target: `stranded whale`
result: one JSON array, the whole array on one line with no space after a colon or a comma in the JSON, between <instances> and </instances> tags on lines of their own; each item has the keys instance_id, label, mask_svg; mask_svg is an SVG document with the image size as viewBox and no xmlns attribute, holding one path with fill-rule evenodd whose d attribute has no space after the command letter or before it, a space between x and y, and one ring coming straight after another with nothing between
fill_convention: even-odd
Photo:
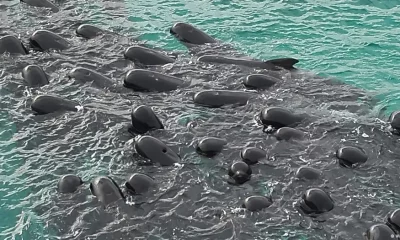
<instances>
[{"instance_id":1,"label":"stranded whale","mask_svg":"<svg viewBox=\"0 0 400 240\"><path fill-rule=\"evenodd\" d=\"M99 176L92 180L90 184L90 189L92 194L97 197L99 201L106 205L124 198L124 197L120 188L119 187L111 177L105 176Z\"/></svg>"},{"instance_id":2,"label":"stranded whale","mask_svg":"<svg viewBox=\"0 0 400 240\"><path fill-rule=\"evenodd\" d=\"M130 70L125 76L124 81L124 87L132 89L136 91L157 92L162 92L175 90L184 84L183 80L179 78L167 75L153 71L140 69Z\"/></svg>"},{"instance_id":3,"label":"stranded whale","mask_svg":"<svg viewBox=\"0 0 400 240\"><path fill-rule=\"evenodd\" d=\"M47 75L43 70L42 68L36 65L27 65L22 71L22 75L26 84L31 87L36 87L43 86L49 84L48 76Z\"/></svg>"},{"instance_id":4,"label":"stranded whale","mask_svg":"<svg viewBox=\"0 0 400 240\"><path fill-rule=\"evenodd\" d=\"M194 103L203 106L215 108L221 107L225 105L246 105L253 94L251 93L241 91L219 90L206 90L196 93L193 97Z\"/></svg>"},{"instance_id":5,"label":"stranded whale","mask_svg":"<svg viewBox=\"0 0 400 240\"><path fill-rule=\"evenodd\" d=\"M134 148L139 155L149 160L153 163L158 163L162 166L170 166L180 162L180 156L164 143L158 139L154 137L150 136L142 136L136 140L134 144Z\"/></svg>"},{"instance_id":6,"label":"stranded whale","mask_svg":"<svg viewBox=\"0 0 400 240\"><path fill-rule=\"evenodd\" d=\"M61 193L74 193L83 183L82 179L76 175L68 174L69 175L65 175L60 178L58 184L58 191Z\"/></svg>"},{"instance_id":7,"label":"stranded whale","mask_svg":"<svg viewBox=\"0 0 400 240\"><path fill-rule=\"evenodd\" d=\"M78 67L73 69L68 73L68 77L71 79L75 79L82 82L91 82L95 85L99 87L104 88L109 87L113 85L113 81L109 78L95 71L86 68Z\"/></svg>"},{"instance_id":8,"label":"stranded whale","mask_svg":"<svg viewBox=\"0 0 400 240\"><path fill-rule=\"evenodd\" d=\"M77 36L79 36L87 39L91 39L96 37L99 36L105 32L101 29L93 25L87 24L82 24L77 28L75 32L76 32Z\"/></svg>"},{"instance_id":9,"label":"stranded whale","mask_svg":"<svg viewBox=\"0 0 400 240\"><path fill-rule=\"evenodd\" d=\"M50 31L46 30L38 30L33 33L29 39L30 45L33 49L40 51L44 51L52 49L55 50L64 50L70 47L71 45L69 42L60 36Z\"/></svg>"},{"instance_id":10,"label":"stranded whale","mask_svg":"<svg viewBox=\"0 0 400 240\"><path fill-rule=\"evenodd\" d=\"M81 106L76 102L58 97L56 96L44 95L40 95L36 97L35 97L31 105L31 109L40 115L45 114L61 111L78 111Z\"/></svg>"},{"instance_id":11,"label":"stranded whale","mask_svg":"<svg viewBox=\"0 0 400 240\"><path fill-rule=\"evenodd\" d=\"M31 6L38 7L48 8L52 10L53 12L57 12L59 11L58 7L53 4L52 2L45 0L20 0L20 1L25 3Z\"/></svg>"},{"instance_id":12,"label":"stranded whale","mask_svg":"<svg viewBox=\"0 0 400 240\"><path fill-rule=\"evenodd\" d=\"M299 62L297 59L291 58L287 58L267 60L266 61L249 59L231 57L216 55L204 55L200 57L199 56L198 61L202 62L211 63L230 64L246 66L246 67L259 68L271 70L277 70L284 69L291 70L295 69L293 65Z\"/></svg>"},{"instance_id":13,"label":"stranded whale","mask_svg":"<svg viewBox=\"0 0 400 240\"><path fill-rule=\"evenodd\" d=\"M188 47L195 45L201 45L213 43L217 43L218 41L204 32L187 23L179 22L180 23L175 23L170 29L170 33L176 38L183 44Z\"/></svg>"},{"instance_id":14,"label":"stranded whale","mask_svg":"<svg viewBox=\"0 0 400 240\"><path fill-rule=\"evenodd\" d=\"M164 129L164 127L161 121L154 112L151 108L145 105L141 105L132 109L131 116L131 124L132 124L129 130L131 133L136 134L143 134L149 131L157 129Z\"/></svg>"},{"instance_id":15,"label":"stranded whale","mask_svg":"<svg viewBox=\"0 0 400 240\"><path fill-rule=\"evenodd\" d=\"M170 63L172 63L176 60L158 51L148 48L140 46L132 46L127 49L124 53L124 57L132 61L137 65L141 66L154 65L164 65Z\"/></svg>"},{"instance_id":16,"label":"stranded whale","mask_svg":"<svg viewBox=\"0 0 400 240\"><path fill-rule=\"evenodd\" d=\"M207 137L202 139L197 143L196 147L196 151L200 154L208 157L212 157L216 155L223 150L224 147L227 143L228 142L224 139L213 137Z\"/></svg>"},{"instance_id":17,"label":"stranded whale","mask_svg":"<svg viewBox=\"0 0 400 240\"><path fill-rule=\"evenodd\" d=\"M295 69L293 65L299 62L297 59L291 58L284 58L268 60L266 61L253 59L243 58L239 58L231 56L226 56L211 54L200 54L204 56L198 57L198 61L203 62L215 63L232 64L245 66L255 68L261 68L265 69L274 70L286 69L291 70ZM217 40L203 31L188 23L178 22L173 25L169 30L172 35L181 43L193 51L197 48L210 45L213 50L217 50L217 45L222 45L222 43ZM227 49L233 50L231 46L224 46L223 49L229 48ZM203 53L205 51L199 50Z\"/></svg>"},{"instance_id":18,"label":"stranded whale","mask_svg":"<svg viewBox=\"0 0 400 240\"><path fill-rule=\"evenodd\" d=\"M25 55L29 53L29 51L28 51L20 40L14 36L8 35L7 35L0 38L0 54L2 54L6 52L12 54L20 54Z\"/></svg>"}]
</instances>

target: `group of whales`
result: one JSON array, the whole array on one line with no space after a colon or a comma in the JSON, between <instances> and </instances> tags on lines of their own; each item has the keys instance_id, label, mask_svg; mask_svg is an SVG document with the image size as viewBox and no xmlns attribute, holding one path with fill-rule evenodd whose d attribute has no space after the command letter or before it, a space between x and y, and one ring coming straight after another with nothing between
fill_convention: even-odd
<instances>
[{"instance_id":1,"label":"group of whales","mask_svg":"<svg viewBox=\"0 0 400 240\"><path fill-rule=\"evenodd\" d=\"M135 91L152 92L167 92L188 86L182 79L146 69L150 65L163 65L173 63L175 58L153 49L141 46L131 46L124 53L124 57L142 68L128 71L124 77L123 86ZM132 109L130 133L140 136L134 141L134 148L137 153L151 163L156 163L162 166L170 166L181 162L181 156L156 137L145 135L149 131L165 128L150 106L141 105ZM300 139L304 137L305 133L295 128L304 118L284 108L274 107L268 107L260 111L258 122L279 140ZM295 64L299 61L292 58L275 59L266 61L218 55L206 54L198 57L198 62L204 62L214 64L230 64L276 71L296 71ZM215 108L227 105L246 105L252 95L250 92L223 90L204 90L195 94L192 101L197 105ZM262 149L254 147L243 148L240 154L242 161L235 161L228 169L229 180L230 184L242 184L250 180L252 172L251 167L267 157L267 153ZM218 41L204 32L187 23L176 23L170 29L170 33L174 36L183 44L192 50L199 46L218 44ZM300 209L311 217L334 209L334 201L324 190L317 188L310 188L304 193L300 202ZM30 108L37 114L46 114L62 111L79 111L82 107L78 103L60 97L49 95L40 95L35 97ZM125 194L111 177L105 176L98 176L90 182L90 189L93 195L106 205L125 198ZM70 47L71 43L62 37L50 31L44 30L37 30L29 38L30 48L35 51L64 50ZM395 239L395 233L400 233L400 208L387 215L386 224L377 224L370 227L366 232L365 237L369 240ZM367 161L368 157L362 149L350 146L343 146L335 152L341 166L352 168ZM101 74L86 68L78 67L71 70L68 74L70 78L82 81L95 83L99 87L107 88L114 84L113 80ZM154 179L145 174L135 173L124 184L128 194L141 194L156 185ZM26 84L31 87L39 87L49 84L49 77L39 65L28 65L22 71L22 76ZM196 144L196 152L210 158L216 156L224 147L227 143L224 139L213 137L205 137ZM280 80L265 74L250 74L242 81L245 87L251 89L268 89ZM15 54L29 54L30 50L17 38L11 35L0 38L0 54L6 53ZM69 174L61 177L58 184L58 191L62 193L73 193L84 183L79 176ZM255 195L245 199L242 206L250 211L258 211L271 205L273 200L269 197ZM76 30L76 35L89 39L107 33L94 25L82 24ZM297 170L296 177L313 180L320 177L322 173L315 168L304 166ZM393 134L400 134L400 112L395 111L391 115L389 120ZM55 12L58 8L46 0L22 0L33 6L50 8Z\"/></svg>"}]
</instances>

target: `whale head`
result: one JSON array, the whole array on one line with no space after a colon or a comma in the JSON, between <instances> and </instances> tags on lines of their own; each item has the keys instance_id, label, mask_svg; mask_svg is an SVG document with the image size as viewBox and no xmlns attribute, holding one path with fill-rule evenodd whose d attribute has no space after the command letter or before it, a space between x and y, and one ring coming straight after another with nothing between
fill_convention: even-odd
<instances>
[{"instance_id":1,"label":"whale head","mask_svg":"<svg viewBox=\"0 0 400 240\"><path fill-rule=\"evenodd\" d=\"M218 41L213 38L204 32L187 23L178 22L173 25L170 29L170 33L180 41L180 42L189 44L198 45L203 45L209 43L215 43Z\"/></svg>"}]
</instances>

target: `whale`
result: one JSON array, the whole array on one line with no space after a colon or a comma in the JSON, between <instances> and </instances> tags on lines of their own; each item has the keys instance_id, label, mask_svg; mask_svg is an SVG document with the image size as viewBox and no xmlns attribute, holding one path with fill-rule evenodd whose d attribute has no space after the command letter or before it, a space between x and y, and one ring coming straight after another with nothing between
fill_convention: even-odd
<instances>
[{"instance_id":1,"label":"whale","mask_svg":"<svg viewBox=\"0 0 400 240\"><path fill-rule=\"evenodd\" d=\"M339 160L339 164L342 166L347 167L353 167L360 164L365 163L368 159L368 157L364 150L358 147L350 146L346 146L339 148L336 152L336 156Z\"/></svg>"},{"instance_id":2,"label":"whale","mask_svg":"<svg viewBox=\"0 0 400 240\"><path fill-rule=\"evenodd\" d=\"M274 135L277 139L278 140L286 140L295 139L300 140L304 138L306 134L302 131L294 128L288 127L281 127L283 128L279 128L274 134Z\"/></svg>"},{"instance_id":3,"label":"whale","mask_svg":"<svg viewBox=\"0 0 400 240\"><path fill-rule=\"evenodd\" d=\"M293 58L281 58L268 60L264 61L265 60L250 59L238 53L232 46L224 44L220 41L214 38L203 31L188 23L180 22L176 22L169 30L170 34L176 38L179 42L185 46L192 52L201 55L197 60L199 62L229 64L239 65L254 68L258 68L272 70L280 70L282 69L293 70L297 69L293 66L300 61ZM218 52L222 51L223 55L210 54L206 53L204 48L209 46L214 53L218 48ZM225 56L227 52L232 52L232 51L244 57Z\"/></svg>"},{"instance_id":4,"label":"whale","mask_svg":"<svg viewBox=\"0 0 400 240\"><path fill-rule=\"evenodd\" d=\"M297 169L296 174L295 173L296 178L301 179L313 180L318 179L320 178L322 174L321 171L318 170L314 168L306 166L302 166Z\"/></svg>"},{"instance_id":5,"label":"whale","mask_svg":"<svg viewBox=\"0 0 400 240\"><path fill-rule=\"evenodd\" d=\"M61 111L78 111L81 106L76 102L58 97L59 96L45 95L39 95L34 98L31 105L31 109L38 115L42 115Z\"/></svg>"},{"instance_id":6,"label":"whale","mask_svg":"<svg viewBox=\"0 0 400 240\"><path fill-rule=\"evenodd\" d=\"M135 63L135 65L141 66L158 65L163 65L175 62L175 59L168 56L158 51L148 48L140 46L130 46L124 53L124 57L129 60Z\"/></svg>"},{"instance_id":7,"label":"whale","mask_svg":"<svg viewBox=\"0 0 400 240\"><path fill-rule=\"evenodd\" d=\"M400 232L400 209L396 209L390 213L389 214L386 219L386 224L396 231L396 232Z\"/></svg>"},{"instance_id":8,"label":"whale","mask_svg":"<svg viewBox=\"0 0 400 240\"><path fill-rule=\"evenodd\" d=\"M69 42L62 37L50 31L46 30L37 30L30 36L29 40L30 46L34 49L38 51L46 51L51 49L56 50L63 50L68 49L71 45Z\"/></svg>"},{"instance_id":9,"label":"whale","mask_svg":"<svg viewBox=\"0 0 400 240\"><path fill-rule=\"evenodd\" d=\"M273 204L273 202L271 198L268 198L264 196L260 196L254 195L256 196L251 196L246 198L243 203L242 206L242 207L247 209L248 210L253 212L255 211L259 211L263 209L267 208Z\"/></svg>"},{"instance_id":10,"label":"whale","mask_svg":"<svg viewBox=\"0 0 400 240\"><path fill-rule=\"evenodd\" d=\"M68 175L64 175L59 179L58 186L58 192L63 193L74 193L83 183L82 179L78 176L71 174L66 174Z\"/></svg>"},{"instance_id":11,"label":"whale","mask_svg":"<svg viewBox=\"0 0 400 240\"><path fill-rule=\"evenodd\" d=\"M22 69L22 77L23 77L26 84L31 87L38 87L43 86L49 84L48 76L47 75L40 66L34 65L29 65Z\"/></svg>"},{"instance_id":12,"label":"whale","mask_svg":"<svg viewBox=\"0 0 400 240\"><path fill-rule=\"evenodd\" d=\"M222 151L227 142L225 139L213 137L205 137L198 142L196 146L196 151L200 154L208 157L212 157L216 155Z\"/></svg>"},{"instance_id":13,"label":"whale","mask_svg":"<svg viewBox=\"0 0 400 240\"><path fill-rule=\"evenodd\" d=\"M391 128L391 132L396 135L400 135L400 111L395 111L390 114L389 121Z\"/></svg>"},{"instance_id":14,"label":"whale","mask_svg":"<svg viewBox=\"0 0 400 240\"><path fill-rule=\"evenodd\" d=\"M326 192L321 189L317 188L310 188L303 194L302 199L300 203L300 207L304 213L309 214L320 214L331 211L334 207L334 203L332 199Z\"/></svg>"},{"instance_id":15,"label":"whale","mask_svg":"<svg viewBox=\"0 0 400 240\"><path fill-rule=\"evenodd\" d=\"M131 124L129 131L134 134L143 134L149 131L157 129L164 129L164 127L161 121L150 107L145 105L141 105L132 109L131 116Z\"/></svg>"},{"instance_id":16,"label":"whale","mask_svg":"<svg viewBox=\"0 0 400 240\"><path fill-rule=\"evenodd\" d=\"M173 25L170 29L170 33L183 44L188 47L190 47L196 45L200 45L218 43L218 41L203 31L197 28L190 24L182 22L178 22Z\"/></svg>"},{"instance_id":17,"label":"whale","mask_svg":"<svg viewBox=\"0 0 400 240\"><path fill-rule=\"evenodd\" d=\"M145 174L139 173L133 173L125 183L125 187L127 190L129 194L133 195L142 194L146 192L151 188L155 186L156 186L155 180L149 176Z\"/></svg>"},{"instance_id":18,"label":"whale","mask_svg":"<svg viewBox=\"0 0 400 240\"><path fill-rule=\"evenodd\" d=\"M119 200L124 199L124 195L119 187L111 177L105 176L98 176L91 181L90 186L90 190L92 194L93 195L97 197L99 201L106 205L115 202Z\"/></svg>"},{"instance_id":19,"label":"whale","mask_svg":"<svg viewBox=\"0 0 400 240\"><path fill-rule=\"evenodd\" d=\"M196 60L200 62L210 63L231 64L244 66L254 68L258 68L270 70L282 70L280 69L292 70L297 69L293 66L300 61L293 58L284 58L268 60L264 61L260 60L247 59L243 58L239 58L217 55L203 55Z\"/></svg>"},{"instance_id":20,"label":"whale","mask_svg":"<svg viewBox=\"0 0 400 240\"><path fill-rule=\"evenodd\" d=\"M393 240L398 239L396 236L396 234L389 226L382 224L376 224L367 229L367 230L364 234L366 240Z\"/></svg>"},{"instance_id":21,"label":"whale","mask_svg":"<svg viewBox=\"0 0 400 240\"><path fill-rule=\"evenodd\" d=\"M245 163L249 165L252 165L257 164L260 160L267 159L267 152L262 149L254 147L247 147L243 149L242 149L240 153L240 156Z\"/></svg>"},{"instance_id":22,"label":"whale","mask_svg":"<svg viewBox=\"0 0 400 240\"><path fill-rule=\"evenodd\" d=\"M246 88L251 89L267 89L271 87L280 81L278 78L271 76L263 74L250 74L243 80L243 84Z\"/></svg>"},{"instance_id":23,"label":"whale","mask_svg":"<svg viewBox=\"0 0 400 240\"><path fill-rule=\"evenodd\" d=\"M139 155L149 160L153 163L157 163L163 166L170 166L180 162L181 159L179 155L176 153L168 146L160 140L154 137L150 136L143 135L136 140L134 144L134 148Z\"/></svg>"},{"instance_id":24,"label":"whale","mask_svg":"<svg viewBox=\"0 0 400 240\"><path fill-rule=\"evenodd\" d=\"M230 178L234 181L233 183L238 184L238 185L243 184L251 179L252 170L249 165L242 161L237 161L233 163L232 163L229 168L228 170L228 174ZM233 182L227 181L230 183L232 183Z\"/></svg>"},{"instance_id":25,"label":"whale","mask_svg":"<svg viewBox=\"0 0 400 240\"><path fill-rule=\"evenodd\" d=\"M298 115L297 115L286 109L277 107L267 107L261 110L259 117L260 119L262 124L267 127L270 126L277 129L284 127L292 127L301 122L302 118Z\"/></svg>"},{"instance_id":26,"label":"whale","mask_svg":"<svg viewBox=\"0 0 400 240\"><path fill-rule=\"evenodd\" d=\"M242 91L222 90L206 90L196 93L193 97L194 103L199 105L208 107L215 108L221 107L225 105L239 105L239 106L248 104L249 99L254 95L251 93Z\"/></svg>"},{"instance_id":27,"label":"whale","mask_svg":"<svg viewBox=\"0 0 400 240\"><path fill-rule=\"evenodd\" d=\"M52 3L52 2L45 0L20 0L20 1L25 3L31 6L38 7L48 8L52 10L54 12L59 12L59 8Z\"/></svg>"},{"instance_id":28,"label":"whale","mask_svg":"<svg viewBox=\"0 0 400 240\"><path fill-rule=\"evenodd\" d=\"M78 26L78 27L75 31L76 35L80 37L82 37L88 39L96 38L96 37L101 35L105 32L102 29L96 26L88 24L82 24Z\"/></svg>"},{"instance_id":29,"label":"whale","mask_svg":"<svg viewBox=\"0 0 400 240\"><path fill-rule=\"evenodd\" d=\"M8 53L13 54L18 54L25 55L29 53L29 52L20 40L14 36L10 35L7 35L0 38L0 54Z\"/></svg>"},{"instance_id":30,"label":"whale","mask_svg":"<svg viewBox=\"0 0 400 240\"><path fill-rule=\"evenodd\" d=\"M109 87L113 85L113 81L109 78L97 72L96 71L81 67L76 67L71 70L68 74L69 79L74 79L83 82L90 82L94 84L94 85L98 87L103 88Z\"/></svg>"},{"instance_id":31,"label":"whale","mask_svg":"<svg viewBox=\"0 0 400 240\"><path fill-rule=\"evenodd\" d=\"M137 91L150 92L163 92L175 90L184 85L184 81L182 79L153 71L141 69L135 69L127 72L124 79L124 87Z\"/></svg>"}]
</instances>

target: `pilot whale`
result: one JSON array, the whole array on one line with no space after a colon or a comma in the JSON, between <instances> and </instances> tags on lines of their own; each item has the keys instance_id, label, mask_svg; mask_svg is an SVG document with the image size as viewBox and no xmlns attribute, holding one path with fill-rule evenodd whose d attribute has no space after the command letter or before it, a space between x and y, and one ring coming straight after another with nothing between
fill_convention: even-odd
<instances>
[{"instance_id":1,"label":"pilot whale","mask_svg":"<svg viewBox=\"0 0 400 240\"><path fill-rule=\"evenodd\" d=\"M223 56L217 55L205 55L198 58L198 62L214 63L229 64L240 65L250 67L266 69L273 70L280 70L280 68L291 70L295 69L294 65L300 61L293 58L286 58L267 60L266 61L260 60L249 59L230 57Z\"/></svg>"},{"instance_id":2,"label":"pilot whale","mask_svg":"<svg viewBox=\"0 0 400 240\"><path fill-rule=\"evenodd\" d=\"M231 50L232 46L226 46L222 43L216 39L209 35L203 31L188 23L178 22L173 25L169 30L172 35L182 44L191 50L191 52L196 52L200 55L203 55L198 58L199 62L217 63L224 64L231 64L238 65L255 68L260 68L272 70L278 70L283 69L292 70L296 69L292 66L299 62L299 60L292 58L281 58L277 59L265 60L250 59L247 57L224 56L219 54L203 54L204 52L202 48L206 48L208 46L215 52L218 48L218 46L224 45L223 50L227 49ZM200 47L200 50L195 49Z\"/></svg>"}]
</instances>

